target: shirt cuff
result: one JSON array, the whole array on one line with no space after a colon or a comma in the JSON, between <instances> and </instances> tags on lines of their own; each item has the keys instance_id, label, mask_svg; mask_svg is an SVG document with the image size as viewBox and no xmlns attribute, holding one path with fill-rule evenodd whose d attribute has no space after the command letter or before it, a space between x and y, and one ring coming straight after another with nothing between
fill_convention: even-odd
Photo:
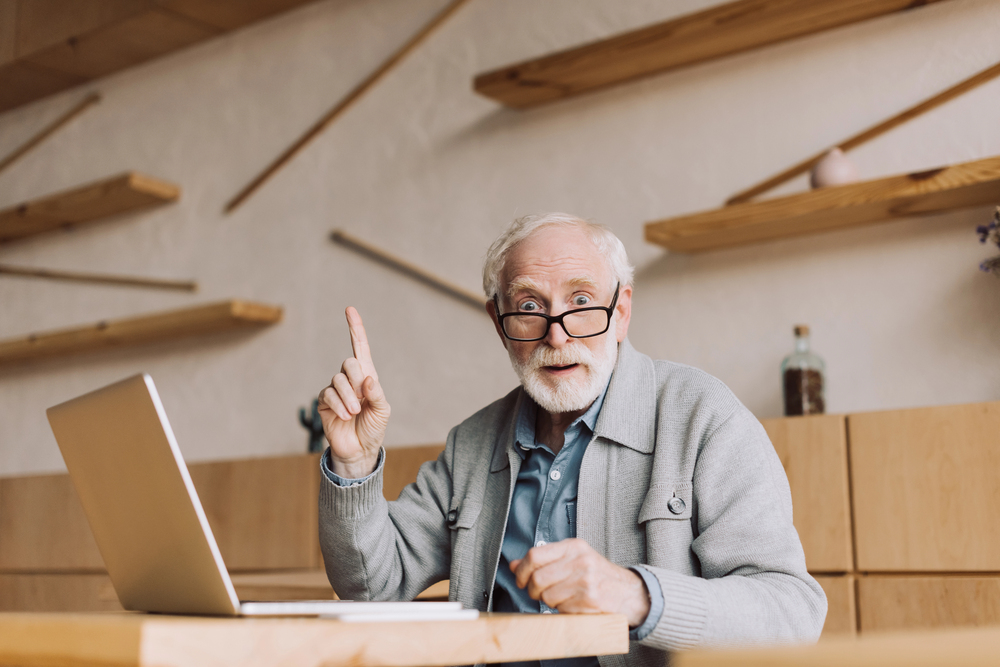
<instances>
[{"instance_id":1,"label":"shirt cuff","mask_svg":"<svg viewBox=\"0 0 1000 667\"><path fill-rule=\"evenodd\" d=\"M638 627L630 629L629 638L633 641L640 641L646 638L652 631L659 621L664 609L664 598L661 585L653 573L640 566L629 568L642 578L650 597L650 609L645 620Z\"/></svg>"},{"instance_id":2,"label":"shirt cuff","mask_svg":"<svg viewBox=\"0 0 1000 667\"><path fill-rule=\"evenodd\" d=\"M372 477L378 470L382 466L385 452L384 448L380 448L375 468L372 473L362 478L356 479L343 478L332 471L332 467L330 459L330 450L328 446L321 457L321 469L325 476L333 483L338 486L345 487L355 486L363 483Z\"/></svg>"}]
</instances>

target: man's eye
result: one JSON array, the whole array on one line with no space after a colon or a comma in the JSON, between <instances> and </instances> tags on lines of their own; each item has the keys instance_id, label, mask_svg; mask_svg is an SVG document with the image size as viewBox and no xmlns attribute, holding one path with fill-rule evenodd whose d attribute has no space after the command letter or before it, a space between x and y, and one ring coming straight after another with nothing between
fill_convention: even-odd
<instances>
[{"instance_id":1,"label":"man's eye","mask_svg":"<svg viewBox=\"0 0 1000 667\"><path fill-rule=\"evenodd\" d=\"M539 306L535 302L529 301L520 305L520 310L524 311L533 312L538 310Z\"/></svg>"},{"instance_id":2,"label":"man's eye","mask_svg":"<svg viewBox=\"0 0 1000 667\"><path fill-rule=\"evenodd\" d=\"M580 307L588 305L590 302L590 298L584 295L579 295L573 298L573 305Z\"/></svg>"}]
</instances>

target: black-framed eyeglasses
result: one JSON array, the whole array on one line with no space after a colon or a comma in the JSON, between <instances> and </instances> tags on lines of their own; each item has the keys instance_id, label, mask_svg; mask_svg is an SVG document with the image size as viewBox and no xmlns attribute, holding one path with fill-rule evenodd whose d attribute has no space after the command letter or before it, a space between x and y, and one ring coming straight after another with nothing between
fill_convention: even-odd
<instances>
[{"instance_id":1,"label":"black-framed eyeglasses","mask_svg":"<svg viewBox=\"0 0 1000 667\"><path fill-rule=\"evenodd\" d=\"M620 283L617 283L612 303L608 307L598 306L569 310L557 316L551 316L539 313L516 312L500 314L498 299L494 294L494 305L501 328L506 338L516 341L537 341L547 337L551 325L557 323L561 325L568 336L572 338L585 338L601 335L607 331L619 296Z\"/></svg>"}]
</instances>

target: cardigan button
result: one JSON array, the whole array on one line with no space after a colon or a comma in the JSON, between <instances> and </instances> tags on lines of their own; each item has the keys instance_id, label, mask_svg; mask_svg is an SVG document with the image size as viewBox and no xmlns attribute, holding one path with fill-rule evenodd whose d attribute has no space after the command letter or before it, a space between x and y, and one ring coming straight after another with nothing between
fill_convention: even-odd
<instances>
[{"instance_id":1,"label":"cardigan button","mask_svg":"<svg viewBox=\"0 0 1000 667\"><path fill-rule=\"evenodd\" d=\"M686 505L684 501L680 498L675 496L668 501L667 506L670 512L674 514L680 514L684 512Z\"/></svg>"}]
</instances>

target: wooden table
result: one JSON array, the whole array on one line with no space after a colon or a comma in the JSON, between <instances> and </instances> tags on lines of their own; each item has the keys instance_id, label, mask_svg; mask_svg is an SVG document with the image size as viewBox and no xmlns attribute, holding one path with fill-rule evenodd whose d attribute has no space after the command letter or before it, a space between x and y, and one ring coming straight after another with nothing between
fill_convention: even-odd
<instances>
[{"instance_id":1,"label":"wooden table","mask_svg":"<svg viewBox=\"0 0 1000 667\"><path fill-rule=\"evenodd\" d=\"M628 649L627 619L620 615L559 615L483 614L478 620L439 622L350 623L316 618L250 618L234 619L119 613L100 614L0 613L0 664L27 667L59 665L189 667L209 666L214 667L409 667L464 664L626 653Z\"/></svg>"},{"instance_id":2,"label":"wooden table","mask_svg":"<svg viewBox=\"0 0 1000 667\"><path fill-rule=\"evenodd\" d=\"M794 646L778 648L716 651L702 650L677 653L673 657L670 667L845 667L982 667L1000 664L1000 627L987 627L938 630L921 630L865 635L858 638L840 638L823 640L813 646Z\"/></svg>"}]
</instances>

